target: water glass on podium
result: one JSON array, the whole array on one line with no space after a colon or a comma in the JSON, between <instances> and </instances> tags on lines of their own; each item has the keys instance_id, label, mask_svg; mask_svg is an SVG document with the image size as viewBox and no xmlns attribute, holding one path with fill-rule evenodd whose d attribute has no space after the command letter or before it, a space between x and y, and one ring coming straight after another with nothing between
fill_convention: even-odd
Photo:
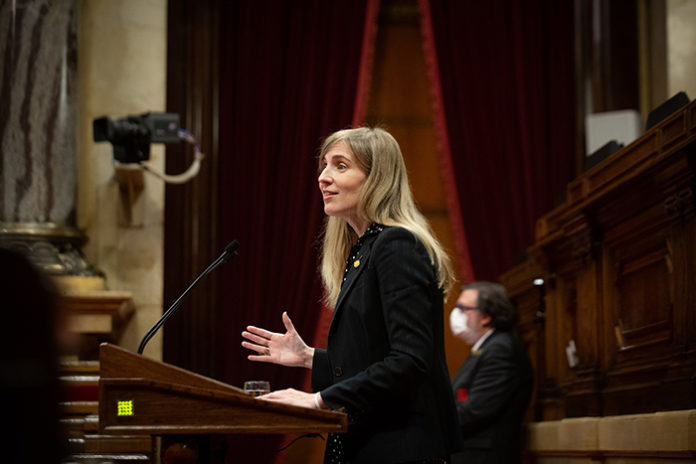
<instances>
[{"instance_id":1,"label":"water glass on podium","mask_svg":"<svg viewBox=\"0 0 696 464\"><path fill-rule=\"evenodd\" d=\"M253 397L259 396L270 392L270 383L267 381L259 381L257 380L253 381L245 381L243 389L245 393Z\"/></svg>"}]
</instances>

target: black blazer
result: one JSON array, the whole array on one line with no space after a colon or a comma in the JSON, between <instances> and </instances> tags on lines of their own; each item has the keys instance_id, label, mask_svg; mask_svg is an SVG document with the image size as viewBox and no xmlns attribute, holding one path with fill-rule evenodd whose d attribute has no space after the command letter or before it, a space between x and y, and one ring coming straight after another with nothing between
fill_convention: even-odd
<instances>
[{"instance_id":1,"label":"black blazer","mask_svg":"<svg viewBox=\"0 0 696 464\"><path fill-rule=\"evenodd\" d=\"M405 229L385 227L382 233L366 238L356 261L348 264L355 267L343 284L334 313L328 336L327 350L315 350L312 373L312 389L320 392L324 401L333 409L344 408L349 416L349 430L343 437L345 453L352 463L398 463L432 457L447 457L460 444L456 415L444 350L443 293L438 287L436 275L423 244Z\"/></svg>"},{"instance_id":2,"label":"black blazer","mask_svg":"<svg viewBox=\"0 0 696 464\"><path fill-rule=\"evenodd\" d=\"M521 426L531 395L533 383L532 368L525 349L516 337L507 332L495 331L484 342L477 352L472 352L456 375L452 383L454 397L459 398L456 403L458 415L464 439L464 452L453 456L452 464L501 463L519 463L521 458Z\"/></svg>"}]
</instances>

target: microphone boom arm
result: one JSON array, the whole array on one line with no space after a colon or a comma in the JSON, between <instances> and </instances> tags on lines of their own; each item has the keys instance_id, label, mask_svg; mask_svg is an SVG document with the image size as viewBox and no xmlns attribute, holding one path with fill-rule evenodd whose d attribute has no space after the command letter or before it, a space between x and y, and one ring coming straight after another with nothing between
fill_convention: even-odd
<instances>
[{"instance_id":1,"label":"microphone boom arm","mask_svg":"<svg viewBox=\"0 0 696 464\"><path fill-rule=\"evenodd\" d=\"M183 299L190 291L202 278L206 276L221 264L228 261L238 253L236 251L239 246L238 242L235 240L228 244L222 254L201 273L179 297L145 335L140 343L137 353L142 354L146 344L154 335L157 331L176 310L180 305Z\"/></svg>"}]
</instances>

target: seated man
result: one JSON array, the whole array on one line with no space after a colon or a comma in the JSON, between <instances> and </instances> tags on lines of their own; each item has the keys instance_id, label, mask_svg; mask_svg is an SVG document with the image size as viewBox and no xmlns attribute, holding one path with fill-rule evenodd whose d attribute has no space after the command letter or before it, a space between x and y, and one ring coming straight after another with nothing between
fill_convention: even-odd
<instances>
[{"instance_id":1,"label":"seated man","mask_svg":"<svg viewBox=\"0 0 696 464\"><path fill-rule=\"evenodd\" d=\"M512 332L516 318L516 311L502 285L488 282L475 282L464 287L450 316L451 329L456 336L473 346L471 353L454 378L453 387L458 415L464 439L464 451L452 456L452 464L469 463L516 463L521 461L521 425L531 396L533 381L532 368L524 346Z\"/></svg>"}]
</instances>

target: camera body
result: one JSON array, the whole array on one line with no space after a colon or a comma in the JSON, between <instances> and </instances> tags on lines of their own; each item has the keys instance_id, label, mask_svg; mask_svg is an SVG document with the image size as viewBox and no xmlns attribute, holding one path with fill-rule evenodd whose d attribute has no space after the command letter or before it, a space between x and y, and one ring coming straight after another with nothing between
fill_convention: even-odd
<instances>
[{"instance_id":1,"label":"camera body","mask_svg":"<svg viewBox=\"0 0 696 464\"><path fill-rule=\"evenodd\" d=\"M131 116L115 120L105 117L93 119L93 138L94 142L109 141L113 146L114 159L122 163L138 163L149 160L150 148L150 143L172 143L181 141L178 133L179 127L179 116L174 113L165 113L149 112L141 115Z\"/></svg>"}]
</instances>

